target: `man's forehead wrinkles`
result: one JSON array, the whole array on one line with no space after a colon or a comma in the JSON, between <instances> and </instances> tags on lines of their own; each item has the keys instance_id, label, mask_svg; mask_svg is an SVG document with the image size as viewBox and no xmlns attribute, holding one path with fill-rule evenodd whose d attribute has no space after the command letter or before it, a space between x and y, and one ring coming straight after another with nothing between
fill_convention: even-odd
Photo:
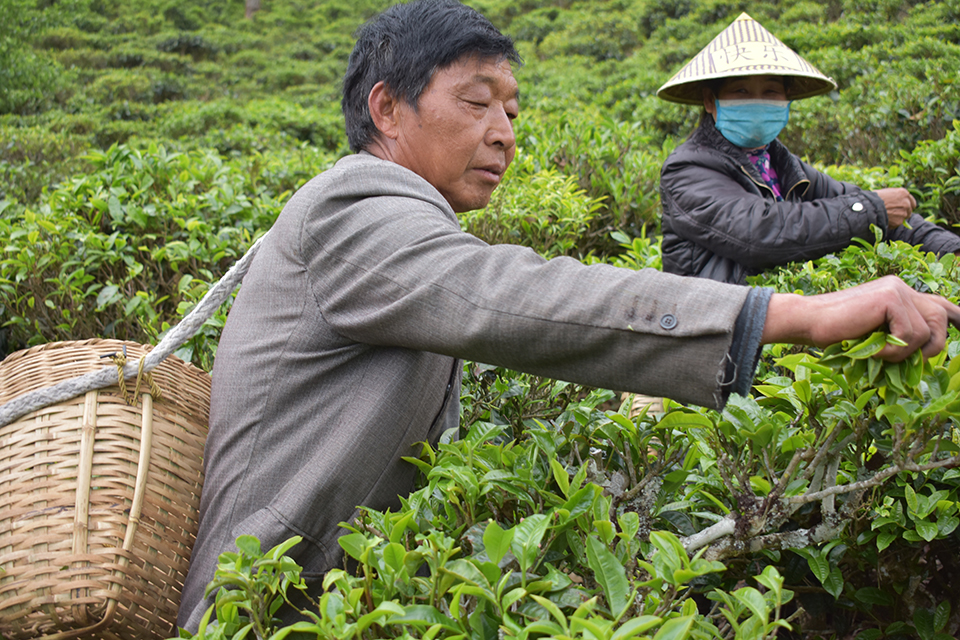
<instances>
[{"instance_id":1,"label":"man's forehead wrinkles","mask_svg":"<svg viewBox=\"0 0 960 640\"><path fill-rule=\"evenodd\" d=\"M516 81L510 83L504 79L484 74L475 74L473 77L458 84L458 88L462 89L466 89L478 84L485 85L493 89L497 89L499 85L504 84L508 86L513 85L509 98L519 100L519 87Z\"/></svg>"}]
</instances>

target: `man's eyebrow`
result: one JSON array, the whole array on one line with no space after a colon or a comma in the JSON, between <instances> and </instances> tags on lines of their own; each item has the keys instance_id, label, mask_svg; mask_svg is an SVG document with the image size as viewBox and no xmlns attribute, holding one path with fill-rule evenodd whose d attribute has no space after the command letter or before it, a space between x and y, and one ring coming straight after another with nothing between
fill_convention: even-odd
<instances>
[{"instance_id":1,"label":"man's eyebrow","mask_svg":"<svg viewBox=\"0 0 960 640\"><path fill-rule=\"evenodd\" d=\"M492 76L481 74L477 74L473 77L473 81L478 83L485 84L492 87L498 83L498 79ZM520 102L520 92L519 85L514 93L513 98Z\"/></svg>"}]
</instances>

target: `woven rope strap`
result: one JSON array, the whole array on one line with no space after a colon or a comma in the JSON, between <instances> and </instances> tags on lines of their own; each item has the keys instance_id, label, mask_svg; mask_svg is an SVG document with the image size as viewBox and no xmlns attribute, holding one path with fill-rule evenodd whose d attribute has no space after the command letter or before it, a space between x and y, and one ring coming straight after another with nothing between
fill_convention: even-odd
<instances>
[{"instance_id":1,"label":"woven rope strap","mask_svg":"<svg viewBox=\"0 0 960 640\"><path fill-rule=\"evenodd\" d=\"M123 365L123 378L132 378L149 372L192 337L230 295L243 278L268 232L256 241L249 249L205 295L193 310L178 324L171 329L151 352L142 358ZM62 402L94 390L117 384L118 367L105 366L101 370L73 378L49 387L24 394L0 406L0 428L31 412L56 403Z\"/></svg>"}]
</instances>

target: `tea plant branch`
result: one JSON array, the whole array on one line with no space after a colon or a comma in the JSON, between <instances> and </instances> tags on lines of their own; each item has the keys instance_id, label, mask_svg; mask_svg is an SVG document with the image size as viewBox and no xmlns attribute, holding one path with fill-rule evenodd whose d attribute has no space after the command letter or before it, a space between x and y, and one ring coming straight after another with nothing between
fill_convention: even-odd
<instances>
[{"instance_id":1,"label":"tea plant branch","mask_svg":"<svg viewBox=\"0 0 960 640\"><path fill-rule=\"evenodd\" d=\"M801 461L809 459L811 453L810 449L798 448L794 453L786 469L780 479L773 492L777 496L782 495L789 483Z\"/></svg>"},{"instance_id":2,"label":"tea plant branch","mask_svg":"<svg viewBox=\"0 0 960 640\"><path fill-rule=\"evenodd\" d=\"M681 538L680 542L689 554L723 537L732 535L736 529L736 520L738 516L732 513L726 515L723 519L693 535Z\"/></svg>"},{"instance_id":3,"label":"tea plant branch","mask_svg":"<svg viewBox=\"0 0 960 640\"><path fill-rule=\"evenodd\" d=\"M810 480L807 490L809 492L816 492L821 490L823 485L823 478L825 471L822 462L814 470L813 476Z\"/></svg>"},{"instance_id":4,"label":"tea plant branch","mask_svg":"<svg viewBox=\"0 0 960 640\"><path fill-rule=\"evenodd\" d=\"M924 472L939 468L960 466L960 456L923 464L918 464L910 460L892 466L861 481L845 484L834 484L841 457L834 455L826 460L827 467L821 466L811 485L819 487L826 483L827 487L796 496L780 498L776 501L790 513L803 504L821 501L824 520L816 527L772 534L746 539L728 539L737 532L738 519L743 519L742 515L729 514L719 521L695 534L681 539L681 544L690 553L706 546L713 545L705 557L716 560L735 555L769 549L798 548L826 541L840 534L857 499L847 501L838 513L833 502L835 496L841 494L861 494L868 489L879 485L901 471Z\"/></svg>"},{"instance_id":5,"label":"tea plant branch","mask_svg":"<svg viewBox=\"0 0 960 640\"><path fill-rule=\"evenodd\" d=\"M681 462L686 453L682 448L671 453L667 459L658 461L653 467L646 471L642 479L615 500L615 505L629 502L642 492L649 482L659 478L664 471L672 466Z\"/></svg>"},{"instance_id":6,"label":"tea plant branch","mask_svg":"<svg viewBox=\"0 0 960 640\"><path fill-rule=\"evenodd\" d=\"M722 482L727 490L732 495L737 495L737 492L733 484L729 474L730 461L728 454L724 453L718 458L717 469Z\"/></svg>"},{"instance_id":7,"label":"tea plant branch","mask_svg":"<svg viewBox=\"0 0 960 640\"><path fill-rule=\"evenodd\" d=\"M840 431L839 425L836 425L819 448L810 465L801 476L802 479L810 479L814 473L822 473L822 460L828 453L833 443L838 436ZM823 427L811 414L810 421L818 434L822 432Z\"/></svg>"},{"instance_id":8,"label":"tea plant branch","mask_svg":"<svg viewBox=\"0 0 960 640\"><path fill-rule=\"evenodd\" d=\"M796 548L802 548L828 541L838 537L846 525L846 519L838 514L834 514L828 519L811 528L782 532L753 537L745 540L729 538L725 538L711 545L703 557L708 560L719 560L748 553L755 553L769 549L778 550Z\"/></svg>"},{"instance_id":9,"label":"tea plant branch","mask_svg":"<svg viewBox=\"0 0 960 640\"><path fill-rule=\"evenodd\" d=\"M625 456L624 456L627 468L629 484L633 486L637 484L635 468L633 462L633 447L630 445L636 443L625 443ZM638 445L637 449L639 452L640 448Z\"/></svg>"},{"instance_id":10,"label":"tea plant branch","mask_svg":"<svg viewBox=\"0 0 960 640\"><path fill-rule=\"evenodd\" d=\"M243 278L268 232L259 238L219 281L212 286L192 311L179 323L169 330L161 342L144 357L143 373L149 372L192 337L230 295ZM31 412L59 402L66 401L96 389L107 387L117 383L117 367L109 366L93 372L67 380L52 386L24 394L0 406L0 426L4 426ZM126 364L123 369L124 378L134 378L138 375L140 358Z\"/></svg>"},{"instance_id":11,"label":"tea plant branch","mask_svg":"<svg viewBox=\"0 0 960 640\"><path fill-rule=\"evenodd\" d=\"M777 481L777 475L773 465L769 454L769 450L765 448L762 453L763 453L763 459L764 471L771 483L771 484Z\"/></svg>"},{"instance_id":12,"label":"tea plant branch","mask_svg":"<svg viewBox=\"0 0 960 640\"><path fill-rule=\"evenodd\" d=\"M919 465L908 461L878 472L869 478L855 483L834 486L823 490L787 498L787 502L793 504L802 504L824 499L829 496L863 490L879 485L887 479L902 471L923 472L945 467L960 467L960 456L955 456L947 459Z\"/></svg>"},{"instance_id":13,"label":"tea plant branch","mask_svg":"<svg viewBox=\"0 0 960 640\"><path fill-rule=\"evenodd\" d=\"M841 456L837 454L833 454L827 460L827 464L825 477L826 477L827 490L837 486L836 478L838 473L841 460ZM836 512L835 505L835 494L829 494L824 497L821 504L821 509L824 516L832 515Z\"/></svg>"}]
</instances>

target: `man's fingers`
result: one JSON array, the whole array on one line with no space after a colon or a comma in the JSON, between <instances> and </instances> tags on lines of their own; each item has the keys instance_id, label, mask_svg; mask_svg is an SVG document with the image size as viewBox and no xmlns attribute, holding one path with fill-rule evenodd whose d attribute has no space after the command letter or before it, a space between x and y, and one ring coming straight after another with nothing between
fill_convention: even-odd
<instances>
[{"instance_id":1,"label":"man's fingers","mask_svg":"<svg viewBox=\"0 0 960 640\"><path fill-rule=\"evenodd\" d=\"M947 312L947 316L948 322L959 329L960 329L960 306L950 303L944 299L938 297L937 299L942 301Z\"/></svg>"},{"instance_id":2,"label":"man's fingers","mask_svg":"<svg viewBox=\"0 0 960 640\"><path fill-rule=\"evenodd\" d=\"M925 357L933 356L945 347L948 323L960 328L960 307L937 295L919 293L894 276L888 276L853 288L806 298L792 294L774 294L770 301L762 337L762 343L788 342L824 346L848 339L854 339L883 328L906 344L902 346L889 344L877 355L887 361L900 362L919 349Z\"/></svg>"},{"instance_id":3,"label":"man's fingers","mask_svg":"<svg viewBox=\"0 0 960 640\"><path fill-rule=\"evenodd\" d=\"M945 348L948 329L948 324L952 324L960 329L960 307L952 303L941 297L928 294L928 299L934 302L942 314L938 314L936 323L931 325L931 336L928 342L922 349L923 355L928 358L934 356Z\"/></svg>"},{"instance_id":4,"label":"man's fingers","mask_svg":"<svg viewBox=\"0 0 960 640\"><path fill-rule=\"evenodd\" d=\"M957 323L960 318L960 308L940 296L923 294L910 290L906 292L901 304L896 305L888 310L888 326L890 333L906 343L906 346L889 345L879 354L883 359L895 362L902 361L919 348L926 359L937 354L945 347L948 322L960 327Z\"/></svg>"},{"instance_id":5,"label":"man's fingers","mask_svg":"<svg viewBox=\"0 0 960 640\"><path fill-rule=\"evenodd\" d=\"M945 333L941 334L937 333L933 333L930 340L928 342L921 350L924 358L929 358L941 352L946 344L946 337Z\"/></svg>"}]
</instances>

